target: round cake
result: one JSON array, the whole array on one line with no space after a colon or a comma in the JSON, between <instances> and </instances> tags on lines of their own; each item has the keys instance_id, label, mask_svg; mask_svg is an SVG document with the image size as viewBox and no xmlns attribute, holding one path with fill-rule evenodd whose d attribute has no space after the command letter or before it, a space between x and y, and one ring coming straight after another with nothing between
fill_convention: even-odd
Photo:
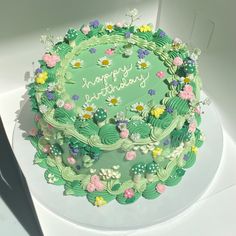
<instances>
[{"instance_id":1,"label":"round cake","mask_svg":"<svg viewBox=\"0 0 236 236\"><path fill-rule=\"evenodd\" d=\"M96 19L78 29L70 28L61 41L52 44L39 61L40 66L35 71L34 81L29 86L28 92L34 114L35 126L29 132L28 138L37 150L33 162L46 170L44 176L48 183L56 185L64 185L64 195L86 196L89 202L96 206L102 206L115 199L122 204L129 204L135 202L141 197L148 199L155 199L163 193L167 187L177 185L181 180L188 168L192 167L196 160L197 149L203 144L203 135L198 127L201 121L201 103L200 99L201 81L199 77L198 64L199 49L190 50L179 38L172 39L161 29L154 30L151 24L137 26L133 24L139 16L135 9L126 14L131 18L129 23L101 23ZM47 41L48 37L44 35L43 40Z\"/></svg>"}]
</instances>

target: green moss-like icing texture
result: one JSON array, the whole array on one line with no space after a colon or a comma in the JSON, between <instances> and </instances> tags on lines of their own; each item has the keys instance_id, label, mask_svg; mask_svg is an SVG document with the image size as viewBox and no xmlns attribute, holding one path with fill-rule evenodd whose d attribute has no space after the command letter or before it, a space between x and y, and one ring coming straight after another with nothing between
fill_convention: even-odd
<instances>
[{"instance_id":1,"label":"green moss-like icing texture","mask_svg":"<svg viewBox=\"0 0 236 236\"><path fill-rule=\"evenodd\" d=\"M167 101L166 106L172 108L175 112L176 110L179 115L184 115L188 113L189 111L189 102L186 100L184 100L179 97L173 97L171 98Z\"/></svg>"},{"instance_id":2,"label":"green moss-like icing texture","mask_svg":"<svg viewBox=\"0 0 236 236\"><path fill-rule=\"evenodd\" d=\"M140 134L141 139L142 138L146 138L150 136L149 135L151 131L151 130L148 124L141 120L132 120L128 123L127 127L129 131L130 134L133 135L131 134L136 134L136 133Z\"/></svg>"},{"instance_id":3,"label":"green moss-like icing texture","mask_svg":"<svg viewBox=\"0 0 236 236\"><path fill-rule=\"evenodd\" d=\"M184 158L186 161L185 166L184 164L183 168L190 168L195 164L196 160L196 154L193 152L187 152L189 153L185 154Z\"/></svg>"},{"instance_id":4,"label":"green moss-like icing texture","mask_svg":"<svg viewBox=\"0 0 236 236\"><path fill-rule=\"evenodd\" d=\"M159 182L155 182L147 184L147 186L145 190L142 194L143 197L147 199L154 199L158 197L159 195L160 197L160 193L158 191L157 193L156 187L158 183Z\"/></svg>"},{"instance_id":5,"label":"green moss-like icing texture","mask_svg":"<svg viewBox=\"0 0 236 236\"><path fill-rule=\"evenodd\" d=\"M64 185L65 189L64 194L67 195L81 196L85 196L87 192L84 190L83 190L79 181L74 181L72 182L66 182L65 187Z\"/></svg>"},{"instance_id":6,"label":"green moss-like icing texture","mask_svg":"<svg viewBox=\"0 0 236 236\"><path fill-rule=\"evenodd\" d=\"M155 127L159 127L163 129L165 129L170 125L173 120L173 116L167 112L165 112L158 118L157 118L154 116L150 114L147 121L153 126Z\"/></svg>"},{"instance_id":7,"label":"green moss-like icing texture","mask_svg":"<svg viewBox=\"0 0 236 236\"><path fill-rule=\"evenodd\" d=\"M98 134L100 138L102 143L105 144L113 144L117 142L120 138L119 133L116 127L116 125L112 124L105 124L105 125L101 127Z\"/></svg>"},{"instance_id":8,"label":"green moss-like icing texture","mask_svg":"<svg viewBox=\"0 0 236 236\"><path fill-rule=\"evenodd\" d=\"M91 137L89 136L94 135L98 134L99 127L90 119L88 120L84 120L78 119L76 120L74 125L77 131L87 137Z\"/></svg>"},{"instance_id":9,"label":"green moss-like icing texture","mask_svg":"<svg viewBox=\"0 0 236 236\"><path fill-rule=\"evenodd\" d=\"M135 192L134 196L131 198L126 198L124 197L124 193L122 193L118 195L117 194L116 200L121 204L129 204L134 202L140 198L141 194L142 193L136 192Z\"/></svg>"},{"instance_id":10,"label":"green moss-like icing texture","mask_svg":"<svg viewBox=\"0 0 236 236\"><path fill-rule=\"evenodd\" d=\"M74 123L75 119L76 119L73 110L67 110L63 108L56 108L55 111L54 115L54 119L59 122L62 123L66 124L67 123Z\"/></svg>"},{"instance_id":11,"label":"green moss-like icing texture","mask_svg":"<svg viewBox=\"0 0 236 236\"><path fill-rule=\"evenodd\" d=\"M189 141L192 135L192 134L188 132L188 128L187 125L185 125L180 129L176 129L172 131L171 136L171 145L174 147L178 147L182 142L186 142Z\"/></svg>"}]
</instances>

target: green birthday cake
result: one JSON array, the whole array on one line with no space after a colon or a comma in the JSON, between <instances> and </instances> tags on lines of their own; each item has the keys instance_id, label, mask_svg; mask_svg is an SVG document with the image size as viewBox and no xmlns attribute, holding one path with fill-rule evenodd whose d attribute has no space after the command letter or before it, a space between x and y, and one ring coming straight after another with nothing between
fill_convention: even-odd
<instances>
[{"instance_id":1,"label":"green birthday cake","mask_svg":"<svg viewBox=\"0 0 236 236\"><path fill-rule=\"evenodd\" d=\"M52 42L39 62L39 67L34 72L34 81L28 85L28 92L34 114L34 120L35 126L29 132L28 138L37 150L34 159L34 163L45 169L44 177L49 184L64 186L64 195L85 196L94 206L102 206L113 200L123 204L130 204L142 197L149 199L154 199L158 197L170 186L177 185L183 177L187 169L194 165L198 148L203 144L203 136L201 131L198 127L201 121L201 102L200 98L201 82L199 77L198 64L199 49L190 49L178 38L173 39L160 29L155 30L151 24L138 26L133 24L139 16L135 9L127 14L131 21L127 23L101 23L96 19L76 29L70 27L63 39L53 43L50 36L43 35L42 40L47 43Z\"/></svg>"}]
</instances>

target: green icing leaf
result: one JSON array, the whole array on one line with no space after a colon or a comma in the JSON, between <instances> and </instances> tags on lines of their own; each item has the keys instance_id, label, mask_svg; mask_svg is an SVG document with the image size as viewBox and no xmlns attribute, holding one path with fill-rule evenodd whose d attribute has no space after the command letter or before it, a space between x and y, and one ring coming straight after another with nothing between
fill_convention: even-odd
<instances>
[{"instance_id":1,"label":"green icing leaf","mask_svg":"<svg viewBox=\"0 0 236 236\"><path fill-rule=\"evenodd\" d=\"M73 111L71 110L66 110L63 108L56 108L55 111L54 115L54 119L58 121L58 122L65 123L74 123L75 119L75 115Z\"/></svg>"},{"instance_id":2,"label":"green icing leaf","mask_svg":"<svg viewBox=\"0 0 236 236\"><path fill-rule=\"evenodd\" d=\"M182 177L177 175L176 170L178 168L174 168L171 173L169 178L165 181L165 185L169 186L173 186L176 185L181 181Z\"/></svg>"},{"instance_id":3,"label":"green icing leaf","mask_svg":"<svg viewBox=\"0 0 236 236\"><path fill-rule=\"evenodd\" d=\"M156 185L159 183L157 182L151 182L153 183L149 183L146 188L144 192L142 194L143 197L147 199L154 199L158 197L159 195L160 197L160 193L156 191Z\"/></svg>"},{"instance_id":4,"label":"green icing leaf","mask_svg":"<svg viewBox=\"0 0 236 236\"><path fill-rule=\"evenodd\" d=\"M28 137L27 135L25 139L29 140L34 147L35 148L39 147L38 146L38 142L39 140L38 136L34 136L28 135Z\"/></svg>"},{"instance_id":5,"label":"green icing leaf","mask_svg":"<svg viewBox=\"0 0 236 236\"><path fill-rule=\"evenodd\" d=\"M128 124L127 129L128 127L129 132L131 135L136 133L140 134L141 139L142 138L146 138L149 137L151 130L151 129L148 124L141 120L131 120Z\"/></svg>"},{"instance_id":6,"label":"green icing leaf","mask_svg":"<svg viewBox=\"0 0 236 236\"><path fill-rule=\"evenodd\" d=\"M110 194L106 191L101 192L95 191L94 192L88 193L87 196L88 201L92 203L94 206L96 199L96 197L102 197L107 203L113 200L114 198L115 200L115 195L112 195Z\"/></svg>"},{"instance_id":7,"label":"green icing leaf","mask_svg":"<svg viewBox=\"0 0 236 236\"><path fill-rule=\"evenodd\" d=\"M49 167L45 172L44 176L48 183L50 183L56 185L63 185L65 184L65 180L61 177L61 174L57 167Z\"/></svg>"},{"instance_id":8,"label":"green icing leaf","mask_svg":"<svg viewBox=\"0 0 236 236\"><path fill-rule=\"evenodd\" d=\"M47 154L44 153L40 150L38 150L35 155L34 158L34 164L38 164L40 167L44 168L48 168L47 161Z\"/></svg>"},{"instance_id":9,"label":"green icing leaf","mask_svg":"<svg viewBox=\"0 0 236 236\"><path fill-rule=\"evenodd\" d=\"M111 189L112 191L116 191L120 188L121 184L117 183L119 184L115 184Z\"/></svg>"},{"instance_id":10,"label":"green icing leaf","mask_svg":"<svg viewBox=\"0 0 236 236\"><path fill-rule=\"evenodd\" d=\"M116 125L112 124L106 124L100 128L98 135L100 136L101 140L102 143L107 144L112 144L117 142L120 138L118 131L116 127Z\"/></svg>"},{"instance_id":11,"label":"green icing leaf","mask_svg":"<svg viewBox=\"0 0 236 236\"><path fill-rule=\"evenodd\" d=\"M87 192L84 190L82 188L79 181L74 181L72 182L66 182L65 187L64 185L65 189L64 194L67 195L81 196L85 196Z\"/></svg>"},{"instance_id":12,"label":"green icing leaf","mask_svg":"<svg viewBox=\"0 0 236 236\"><path fill-rule=\"evenodd\" d=\"M166 104L167 107L171 107L175 112L175 110L179 113L177 114L183 115L187 114L189 111L189 105L188 101L184 100L179 97L173 97L169 99Z\"/></svg>"}]
</instances>

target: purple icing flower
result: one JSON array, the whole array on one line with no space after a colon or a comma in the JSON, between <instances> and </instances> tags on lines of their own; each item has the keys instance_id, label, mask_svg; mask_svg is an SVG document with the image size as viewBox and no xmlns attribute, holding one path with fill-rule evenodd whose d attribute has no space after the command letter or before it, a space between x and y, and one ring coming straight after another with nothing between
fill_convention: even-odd
<instances>
[{"instance_id":1,"label":"purple icing flower","mask_svg":"<svg viewBox=\"0 0 236 236\"><path fill-rule=\"evenodd\" d=\"M94 20L89 23L90 25L90 27L97 28L99 25L100 24L98 20Z\"/></svg>"},{"instance_id":2,"label":"purple icing flower","mask_svg":"<svg viewBox=\"0 0 236 236\"><path fill-rule=\"evenodd\" d=\"M148 94L152 96L156 94L156 90L153 89L149 89L148 92Z\"/></svg>"},{"instance_id":3,"label":"purple icing flower","mask_svg":"<svg viewBox=\"0 0 236 236\"><path fill-rule=\"evenodd\" d=\"M163 145L165 145L165 146L169 144L170 144L170 140L169 139L165 139L167 140L164 140Z\"/></svg>"},{"instance_id":4,"label":"purple icing flower","mask_svg":"<svg viewBox=\"0 0 236 236\"><path fill-rule=\"evenodd\" d=\"M139 55L138 53L138 57L141 59L144 59L145 55L144 53L140 53Z\"/></svg>"},{"instance_id":5,"label":"purple icing flower","mask_svg":"<svg viewBox=\"0 0 236 236\"><path fill-rule=\"evenodd\" d=\"M72 98L72 100L76 101L79 100L80 97L77 95L73 95Z\"/></svg>"},{"instance_id":6,"label":"purple icing flower","mask_svg":"<svg viewBox=\"0 0 236 236\"><path fill-rule=\"evenodd\" d=\"M174 80L170 83L174 86L178 86L179 82L180 81Z\"/></svg>"},{"instance_id":7,"label":"purple icing flower","mask_svg":"<svg viewBox=\"0 0 236 236\"><path fill-rule=\"evenodd\" d=\"M39 74L37 73L42 73L44 71L40 68L37 68L35 72L35 73Z\"/></svg>"},{"instance_id":8,"label":"purple icing flower","mask_svg":"<svg viewBox=\"0 0 236 236\"><path fill-rule=\"evenodd\" d=\"M160 36L161 38L166 36L166 33L163 31L162 30L159 34L159 38Z\"/></svg>"},{"instance_id":9,"label":"purple icing flower","mask_svg":"<svg viewBox=\"0 0 236 236\"><path fill-rule=\"evenodd\" d=\"M45 92L48 99L49 100L54 100L55 96L53 92L49 91L47 91Z\"/></svg>"},{"instance_id":10,"label":"purple icing flower","mask_svg":"<svg viewBox=\"0 0 236 236\"><path fill-rule=\"evenodd\" d=\"M149 51L145 49L138 49L137 53L138 51L138 56L141 60L142 59L149 54Z\"/></svg>"},{"instance_id":11,"label":"purple icing flower","mask_svg":"<svg viewBox=\"0 0 236 236\"><path fill-rule=\"evenodd\" d=\"M189 157L186 153L183 158L186 162L189 158Z\"/></svg>"},{"instance_id":12,"label":"purple icing flower","mask_svg":"<svg viewBox=\"0 0 236 236\"><path fill-rule=\"evenodd\" d=\"M173 108L169 107L167 107L166 110L168 113L172 113L173 112Z\"/></svg>"},{"instance_id":13,"label":"purple icing flower","mask_svg":"<svg viewBox=\"0 0 236 236\"><path fill-rule=\"evenodd\" d=\"M126 37L124 38L130 38L131 36L131 32L126 32L124 36Z\"/></svg>"},{"instance_id":14,"label":"purple icing flower","mask_svg":"<svg viewBox=\"0 0 236 236\"><path fill-rule=\"evenodd\" d=\"M91 54L96 53L96 48L90 48L89 51Z\"/></svg>"},{"instance_id":15,"label":"purple icing flower","mask_svg":"<svg viewBox=\"0 0 236 236\"><path fill-rule=\"evenodd\" d=\"M149 55L149 51L145 49L144 52L143 50L144 55Z\"/></svg>"}]
</instances>

